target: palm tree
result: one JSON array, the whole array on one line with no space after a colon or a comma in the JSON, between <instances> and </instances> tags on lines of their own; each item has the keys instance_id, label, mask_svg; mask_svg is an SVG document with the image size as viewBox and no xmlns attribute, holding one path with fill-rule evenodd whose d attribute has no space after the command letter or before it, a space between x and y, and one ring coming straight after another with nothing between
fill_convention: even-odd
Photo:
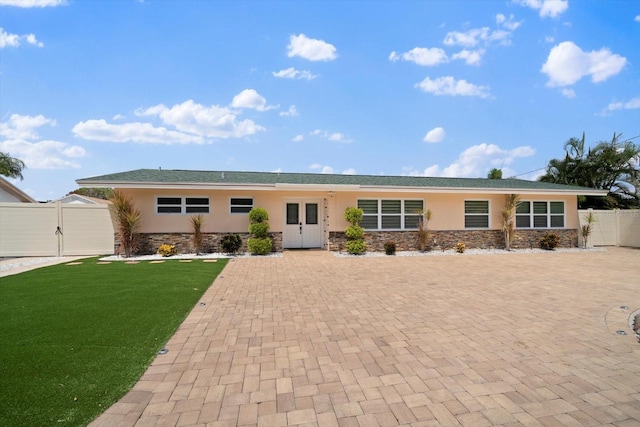
<instances>
[{"instance_id":1,"label":"palm tree","mask_svg":"<svg viewBox=\"0 0 640 427\"><path fill-rule=\"evenodd\" d=\"M16 158L11 157L8 153L0 152L0 174L11 178L15 178L23 180L22 172L26 167L23 161Z\"/></svg>"}]
</instances>

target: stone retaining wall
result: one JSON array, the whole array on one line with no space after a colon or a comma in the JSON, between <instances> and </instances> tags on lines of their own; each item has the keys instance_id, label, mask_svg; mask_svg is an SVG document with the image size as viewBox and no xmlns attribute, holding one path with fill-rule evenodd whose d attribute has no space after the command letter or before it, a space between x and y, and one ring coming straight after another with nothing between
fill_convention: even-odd
<instances>
[{"instance_id":1,"label":"stone retaining wall","mask_svg":"<svg viewBox=\"0 0 640 427\"><path fill-rule=\"evenodd\" d=\"M452 230L448 231L429 231L430 250L446 250L451 249L459 242L464 242L466 248L487 249L501 249L505 248L503 233L499 230ZM396 251L414 251L419 249L416 231L365 231L365 240L368 251L379 252L384 251L384 243L388 241L396 242ZM576 229L548 230L517 230L512 244L512 249L521 249L538 248L540 238L549 231L558 235L560 241L558 247L571 248L578 246L578 234ZM346 247L346 238L343 232L330 232L330 250L335 251L344 251Z\"/></svg>"}]
</instances>

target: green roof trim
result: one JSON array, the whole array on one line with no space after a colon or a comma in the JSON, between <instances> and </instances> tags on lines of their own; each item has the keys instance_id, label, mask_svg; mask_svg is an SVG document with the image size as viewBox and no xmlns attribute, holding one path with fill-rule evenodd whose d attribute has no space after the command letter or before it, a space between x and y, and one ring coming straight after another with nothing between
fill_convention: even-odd
<instances>
[{"instance_id":1,"label":"green roof trim","mask_svg":"<svg viewBox=\"0 0 640 427\"><path fill-rule=\"evenodd\" d=\"M268 172L214 171L147 169L146 169L140 169L129 171L80 179L76 182L82 186L86 185L133 184L166 184L257 185L296 185L353 186L403 188L479 189L496 190L500 189L554 191L582 194L583 192L592 193L601 191L606 194L605 190L595 190L590 188L516 179L455 178L433 177L366 175L353 175L298 173Z\"/></svg>"}]
</instances>

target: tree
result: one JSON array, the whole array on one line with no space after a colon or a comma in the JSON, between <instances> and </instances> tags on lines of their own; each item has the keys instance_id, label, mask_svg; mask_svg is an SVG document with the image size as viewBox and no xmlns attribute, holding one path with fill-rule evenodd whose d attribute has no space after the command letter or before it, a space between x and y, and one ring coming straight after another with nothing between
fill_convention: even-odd
<instances>
[{"instance_id":1,"label":"tree","mask_svg":"<svg viewBox=\"0 0 640 427\"><path fill-rule=\"evenodd\" d=\"M600 141L592 148L585 149L585 133L581 138L571 138L564 145L565 155L564 159L553 159L549 161L545 174L538 181L580 186L610 191L606 198L596 197L587 197L579 199L580 208L633 208L640 207L640 201L638 183L640 179L640 146L634 144L629 140L621 141L621 134L614 134L610 142Z\"/></svg>"},{"instance_id":2,"label":"tree","mask_svg":"<svg viewBox=\"0 0 640 427\"><path fill-rule=\"evenodd\" d=\"M487 176L488 179L502 179L502 170L497 168L494 168L490 170Z\"/></svg>"},{"instance_id":3,"label":"tree","mask_svg":"<svg viewBox=\"0 0 640 427\"><path fill-rule=\"evenodd\" d=\"M22 172L26 167L23 161L16 158L11 157L8 153L0 152L0 174L11 178L15 178L23 180Z\"/></svg>"},{"instance_id":4,"label":"tree","mask_svg":"<svg viewBox=\"0 0 640 427\"><path fill-rule=\"evenodd\" d=\"M98 198L99 199L110 200L114 194L114 190L111 188L94 188L82 187L68 193L67 195L76 194L88 197Z\"/></svg>"}]
</instances>

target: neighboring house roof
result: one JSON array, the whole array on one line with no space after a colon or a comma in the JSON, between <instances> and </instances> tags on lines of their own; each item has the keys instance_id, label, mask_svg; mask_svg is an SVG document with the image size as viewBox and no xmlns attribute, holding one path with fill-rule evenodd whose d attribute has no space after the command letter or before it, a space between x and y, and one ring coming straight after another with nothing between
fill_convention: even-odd
<instances>
[{"instance_id":1,"label":"neighboring house roof","mask_svg":"<svg viewBox=\"0 0 640 427\"><path fill-rule=\"evenodd\" d=\"M12 184L8 181L1 177L0 178L0 202L14 202L33 203L37 203L37 201L27 194Z\"/></svg>"},{"instance_id":2,"label":"neighboring house roof","mask_svg":"<svg viewBox=\"0 0 640 427\"><path fill-rule=\"evenodd\" d=\"M431 177L368 175L349 175L269 172L205 171L183 170L139 169L130 171L80 179L76 181L80 186L92 187L175 189L287 189L337 191L388 191L450 193L496 193L569 194L603 196L607 194L607 190L598 190L589 188L515 179L453 178Z\"/></svg>"},{"instance_id":3,"label":"neighboring house roof","mask_svg":"<svg viewBox=\"0 0 640 427\"><path fill-rule=\"evenodd\" d=\"M69 204L109 204L110 202L106 200L96 198L77 194L69 194L51 202L59 202Z\"/></svg>"}]
</instances>

